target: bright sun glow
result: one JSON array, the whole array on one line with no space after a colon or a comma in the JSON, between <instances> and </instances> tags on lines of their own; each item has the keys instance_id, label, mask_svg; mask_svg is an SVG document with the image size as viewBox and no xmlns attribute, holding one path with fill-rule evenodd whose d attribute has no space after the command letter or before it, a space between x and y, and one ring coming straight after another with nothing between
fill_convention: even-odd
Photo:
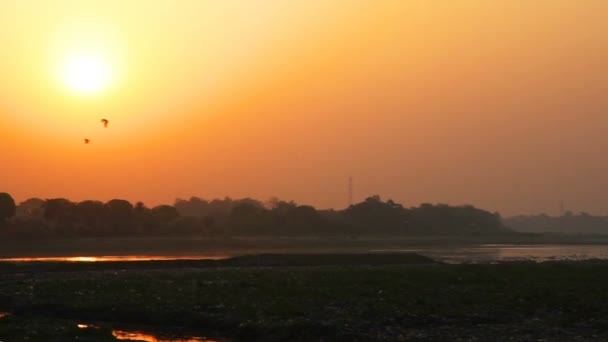
<instances>
[{"instance_id":1,"label":"bright sun glow","mask_svg":"<svg viewBox=\"0 0 608 342\"><path fill-rule=\"evenodd\" d=\"M71 91L82 94L91 94L99 92L108 86L111 78L111 69L108 63L99 55L84 52L80 52L68 56L65 60L62 67L62 78L66 85Z\"/></svg>"}]
</instances>

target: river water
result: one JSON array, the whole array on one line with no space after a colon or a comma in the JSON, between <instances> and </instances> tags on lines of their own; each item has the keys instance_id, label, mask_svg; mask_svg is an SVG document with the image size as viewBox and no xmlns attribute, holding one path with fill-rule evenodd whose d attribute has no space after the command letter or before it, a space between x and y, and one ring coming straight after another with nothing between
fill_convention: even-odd
<instances>
[{"instance_id":1,"label":"river water","mask_svg":"<svg viewBox=\"0 0 608 342\"><path fill-rule=\"evenodd\" d=\"M192 336L170 337L163 337L153 333L136 330L126 330L114 329L111 334L118 340L148 342L221 342L221 340L211 339L206 337ZM76 325L80 329L100 329L97 325L86 323L80 323Z\"/></svg>"},{"instance_id":2,"label":"river water","mask_svg":"<svg viewBox=\"0 0 608 342\"><path fill-rule=\"evenodd\" d=\"M178 338L165 338L149 333L136 331L114 330L113 329L112 334L117 340L134 341L157 342L221 342L218 340L208 339L204 337L187 336Z\"/></svg>"},{"instance_id":3,"label":"river water","mask_svg":"<svg viewBox=\"0 0 608 342\"><path fill-rule=\"evenodd\" d=\"M482 245L453 247L433 247L398 249L382 249L372 250L372 252L381 253L390 253L407 252L420 254L441 261L448 263L481 263L490 262L521 261L526 260L540 262L544 261L567 260L608 259L608 245L599 244L595 245L521 245L499 244L486 244Z\"/></svg>"},{"instance_id":4,"label":"river water","mask_svg":"<svg viewBox=\"0 0 608 342\"><path fill-rule=\"evenodd\" d=\"M22 262L43 261L56 262L60 261L65 262L93 262L116 261L145 261L190 260L217 260L226 258L229 256L205 255L189 255L185 256L181 255L122 255L118 256L56 256L34 257L14 257L0 258L0 261Z\"/></svg>"},{"instance_id":5,"label":"river water","mask_svg":"<svg viewBox=\"0 0 608 342\"><path fill-rule=\"evenodd\" d=\"M569 244L559 245L555 244L535 245L493 244L484 244L480 245L458 246L427 246L385 249L359 250L349 250L344 252L353 253L415 253L430 257L436 260L449 263L476 263L529 260L538 262L554 260L571 260L608 259L608 244ZM191 255L132 255L110 256L60 256L38 257L18 257L0 258L0 261L22 262L33 261L45 261L54 262L58 261L81 262L128 261L177 260L196 260L211 259L215 260L228 258L232 255L212 255L195 254ZM336 253L341 252L337 249Z\"/></svg>"}]
</instances>

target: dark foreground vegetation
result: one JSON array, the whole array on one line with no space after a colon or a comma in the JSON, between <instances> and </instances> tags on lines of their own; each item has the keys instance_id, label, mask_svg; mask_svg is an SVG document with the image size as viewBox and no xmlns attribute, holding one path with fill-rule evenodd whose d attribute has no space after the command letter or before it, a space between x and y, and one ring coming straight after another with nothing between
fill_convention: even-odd
<instances>
[{"instance_id":1,"label":"dark foreground vegetation","mask_svg":"<svg viewBox=\"0 0 608 342\"><path fill-rule=\"evenodd\" d=\"M513 234L502 223L500 216L471 206L456 206L424 204L417 207L408 208L391 200L384 201L379 196L372 196L343 210L319 210L311 206L273 199L265 203L250 198L235 200L228 198L209 201L195 197L185 200L178 199L173 205L161 205L150 208L140 202L134 204L122 199L114 199L105 203L93 200L74 202L64 198L46 199L32 198L17 204L9 194L0 192L0 237L20 240L96 237L121 237L190 236L213 237L256 236L371 236L384 235L431 236L447 235L454 236L492 236Z\"/></svg>"},{"instance_id":2,"label":"dark foreground vegetation","mask_svg":"<svg viewBox=\"0 0 608 342\"><path fill-rule=\"evenodd\" d=\"M0 311L9 311L14 314L0 319L0 341L113 341L110 328L135 326L153 331L190 332L200 335L248 341L459 341L608 341L608 263L604 261L451 265L440 264L416 255L389 255L378 256L345 255L255 256L215 262L208 261L75 264L67 263L0 264ZM74 326L82 322L94 323L100 328L80 330Z\"/></svg>"}]
</instances>

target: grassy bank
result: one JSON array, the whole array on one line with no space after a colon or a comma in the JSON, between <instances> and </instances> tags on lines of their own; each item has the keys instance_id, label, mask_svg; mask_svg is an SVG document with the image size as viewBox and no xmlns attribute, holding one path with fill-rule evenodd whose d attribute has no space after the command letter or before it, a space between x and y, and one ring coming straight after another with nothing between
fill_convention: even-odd
<instances>
[{"instance_id":1,"label":"grassy bank","mask_svg":"<svg viewBox=\"0 0 608 342\"><path fill-rule=\"evenodd\" d=\"M39 265L34 269L25 264L1 271L0 281L0 310L12 311L14 315L1 319L0 340L13 341L22 340L28 329L44 335L44 341L73 340L74 324L83 321L141 325L164 329L181 329L244 340L276 341L283 340L368 340L509 341L534 340L563 341L608 339L608 289L607 262L593 261L570 263L513 263L489 265L443 265L416 256L391 264L389 260L367 260L332 255L311 257L306 256L261 258L250 257L213 265L191 264L187 267L165 264L136 263L132 264L109 263L95 269L80 269L76 266ZM107 331L102 329L93 336L81 337L93 341L112 341Z\"/></svg>"}]
</instances>

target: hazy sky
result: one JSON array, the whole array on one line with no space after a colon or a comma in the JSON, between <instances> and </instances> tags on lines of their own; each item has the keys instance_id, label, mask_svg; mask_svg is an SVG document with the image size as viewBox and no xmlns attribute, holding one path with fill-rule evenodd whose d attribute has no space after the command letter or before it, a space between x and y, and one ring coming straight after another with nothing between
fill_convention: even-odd
<instances>
[{"instance_id":1,"label":"hazy sky","mask_svg":"<svg viewBox=\"0 0 608 342\"><path fill-rule=\"evenodd\" d=\"M542 212L557 213L561 199L569 210L608 214L608 20L608 1L602 0L366 0L298 0L62 1L0 0L0 191L10 192L19 202L29 197L66 197L74 200L124 198L153 204L170 203L177 197L278 197L321 207L345 207L348 176L354 177L356 201L374 193L412 206L424 202L474 205L505 214ZM108 87L97 93L79 94L66 88L62 68L70 55L82 50L93 51L108 69ZM106 130L99 121L102 117L111 120Z\"/></svg>"}]
</instances>

